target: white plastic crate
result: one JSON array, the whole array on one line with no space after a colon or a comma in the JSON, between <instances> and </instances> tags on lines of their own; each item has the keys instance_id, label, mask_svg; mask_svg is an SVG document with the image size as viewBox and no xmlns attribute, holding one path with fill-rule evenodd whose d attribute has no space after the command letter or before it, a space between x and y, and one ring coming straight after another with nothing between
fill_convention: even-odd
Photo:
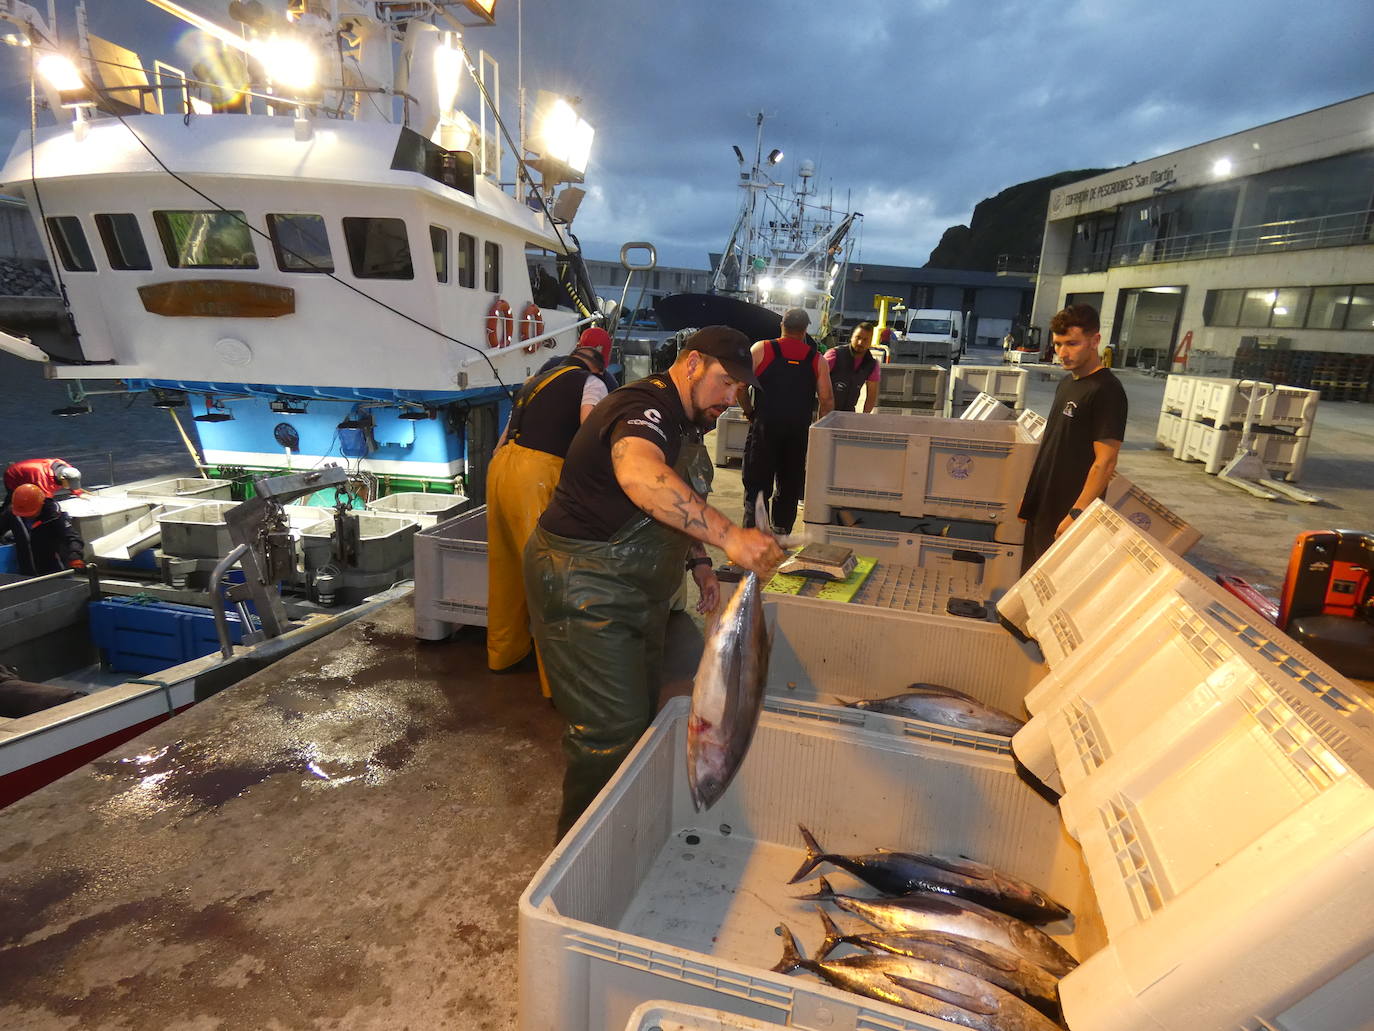
<instances>
[{"instance_id":1,"label":"white plastic crate","mask_svg":"<svg viewBox=\"0 0 1374 1031\"><path fill-rule=\"evenodd\" d=\"M1186 417L1191 408L1193 395L1200 380L1199 376L1180 374L1171 374L1166 378L1164 395L1161 404L1161 411Z\"/></svg>"},{"instance_id":2,"label":"white plastic crate","mask_svg":"<svg viewBox=\"0 0 1374 1031\"><path fill-rule=\"evenodd\" d=\"M980 392L968 405L959 416L960 419L982 421L1011 421L1017 419L1017 413L988 393Z\"/></svg>"},{"instance_id":3,"label":"white plastic crate","mask_svg":"<svg viewBox=\"0 0 1374 1031\"><path fill-rule=\"evenodd\" d=\"M940 516L995 524L994 539L1007 543L1022 544L1025 525L1015 516L1039 445L1018 423L934 419L917 421L894 416L833 412L810 427L805 497L808 522L832 523L834 507L898 512L909 516Z\"/></svg>"},{"instance_id":4,"label":"white plastic crate","mask_svg":"<svg viewBox=\"0 0 1374 1031\"><path fill-rule=\"evenodd\" d=\"M1027 432L1033 439L1038 441L1042 438L1047 422L1046 418L1033 410L1026 408L1015 419Z\"/></svg>"},{"instance_id":5,"label":"white plastic crate","mask_svg":"<svg viewBox=\"0 0 1374 1031\"><path fill-rule=\"evenodd\" d=\"M852 548L857 555L871 556L883 561L918 567L942 567L966 578L971 586L976 586L983 597L1011 586L1019 577L1024 547L1019 545L963 540L955 538L861 527L806 523L805 530L808 540Z\"/></svg>"},{"instance_id":6,"label":"white plastic crate","mask_svg":"<svg viewBox=\"0 0 1374 1031\"><path fill-rule=\"evenodd\" d=\"M653 1000L636 1008L626 1025L626 1031L776 1031L777 1024L751 1019L714 1008L709 1009L657 1000Z\"/></svg>"},{"instance_id":7,"label":"white plastic crate","mask_svg":"<svg viewBox=\"0 0 1374 1031\"><path fill-rule=\"evenodd\" d=\"M1040 352L1013 349L1007 352L1008 361L1013 364L1020 365L1030 365L1041 364Z\"/></svg>"},{"instance_id":8,"label":"white plastic crate","mask_svg":"<svg viewBox=\"0 0 1374 1031\"><path fill-rule=\"evenodd\" d=\"M959 364L953 367L951 375L948 407L951 412L961 411L980 393L986 393L1010 406L1017 411L1024 408L1027 385L1027 371L1022 368L1010 368L1002 365L984 366Z\"/></svg>"},{"instance_id":9,"label":"white plastic crate","mask_svg":"<svg viewBox=\"0 0 1374 1031\"><path fill-rule=\"evenodd\" d=\"M1215 475L1232 459L1238 449L1242 431L1219 429L1203 423L1187 423L1185 429L1183 456L1185 460L1204 462L1205 472ZM1267 471L1291 482L1297 482L1301 476L1310 437L1281 433L1256 433L1254 447Z\"/></svg>"},{"instance_id":10,"label":"white plastic crate","mask_svg":"<svg viewBox=\"0 0 1374 1031\"><path fill-rule=\"evenodd\" d=\"M894 363L880 364L879 392L878 396L880 403L935 409L943 404L948 390L949 370L943 366Z\"/></svg>"},{"instance_id":11,"label":"white plastic crate","mask_svg":"<svg viewBox=\"0 0 1374 1031\"><path fill-rule=\"evenodd\" d=\"M487 626L487 538L486 505L415 534L414 542L414 583L415 636L420 639L440 640L462 625Z\"/></svg>"},{"instance_id":12,"label":"white plastic crate","mask_svg":"<svg viewBox=\"0 0 1374 1031\"><path fill-rule=\"evenodd\" d=\"M930 418L943 418L943 414L940 408L926 408L878 405L874 409L872 414L905 417Z\"/></svg>"},{"instance_id":13,"label":"white plastic crate","mask_svg":"<svg viewBox=\"0 0 1374 1031\"><path fill-rule=\"evenodd\" d=\"M1132 523L1160 542L1168 549L1179 555L1184 554L1201 539L1201 533L1163 504L1118 472L1110 480L1104 496L1106 503Z\"/></svg>"},{"instance_id":14,"label":"white plastic crate","mask_svg":"<svg viewBox=\"0 0 1374 1031\"><path fill-rule=\"evenodd\" d=\"M1262 395L1253 412L1253 425L1257 427L1269 425L1272 417L1274 395L1272 385L1252 380L1200 378L1197 383L1192 396L1191 404L1184 416L1190 421L1209 421L1219 428L1241 428L1244 423L1251 393L1258 392Z\"/></svg>"},{"instance_id":15,"label":"white plastic crate","mask_svg":"<svg viewBox=\"0 0 1374 1031\"><path fill-rule=\"evenodd\" d=\"M744 417L742 409L738 407L733 407L726 410L718 419L715 427L714 462L717 467L724 467L732 461L743 461L750 422Z\"/></svg>"},{"instance_id":16,"label":"white plastic crate","mask_svg":"<svg viewBox=\"0 0 1374 1031\"><path fill-rule=\"evenodd\" d=\"M1320 391L1284 385L1277 385L1271 400L1267 425L1292 429L1300 436L1310 435L1314 426L1317 407L1320 399Z\"/></svg>"},{"instance_id":17,"label":"white plastic crate","mask_svg":"<svg viewBox=\"0 0 1374 1031\"><path fill-rule=\"evenodd\" d=\"M1156 432L1156 442L1158 446L1171 452L1175 458L1182 458L1182 454L1187 423L1182 416L1163 411L1161 411Z\"/></svg>"},{"instance_id":18,"label":"white plastic crate","mask_svg":"<svg viewBox=\"0 0 1374 1031\"><path fill-rule=\"evenodd\" d=\"M520 1027L525 1031L591 1031L623 1027L635 1006L651 998L717 1008L752 1018L829 1031L934 1031L946 1025L921 1015L840 991L808 977L776 974L768 970L782 954L775 928L784 921L809 952L822 934L813 903L799 901L788 880L805 855L796 824L805 824L826 847L840 851L868 850L877 842L893 848L972 856L1037 884L1074 912L1073 925L1047 928L1075 955L1088 956L1105 945L1086 867L1074 842L1064 834L1055 808L1019 779L1009 756L836 724L826 715L763 713L749 753L723 799L707 814L694 812L684 776L689 699L671 700L609 785L536 874L520 901ZM844 892L858 883L837 871L833 884Z\"/></svg>"},{"instance_id":19,"label":"white plastic crate","mask_svg":"<svg viewBox=\"0 0 1374 1031\"><path fill-rule=\"evenodd\" d=\"M782 711L791 704L834 705L837 699L848 701L888 697L903 691L914 682L932 683L959 690L1013 715L1025 716L1025 698L1049 673L1034 645L1021 643L1001 625L947 616L911 616L836 605L814 599L768 595L763 606L773 640L766 689L770 704ZM983 748L996 747L997 738L899 718L891 723L932 740L959 741ZM853 726L863 725L863 711L845 710Z\"/></svg>"}]
</instances>

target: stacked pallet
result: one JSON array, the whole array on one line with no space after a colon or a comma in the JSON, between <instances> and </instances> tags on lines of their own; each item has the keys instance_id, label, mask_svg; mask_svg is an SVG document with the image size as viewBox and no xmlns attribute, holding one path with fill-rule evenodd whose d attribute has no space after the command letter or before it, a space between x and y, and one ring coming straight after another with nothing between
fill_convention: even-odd
<instances>
[{"instance_id":1,"label":"stacked pallet","mask_svg":"<svg viewBox=\"0 0 1374 1031\"><path fill-rule=\"evenodd\" d=\"M1252 380L1212 379L1188 375L1168 376L1156 435L1157 445L1170 451L1177 460L1202 462L1207 473L1216 475L1238 451L1247 412L1256 431L1254 448L1267 470L1293 483L1300 478L1315 420L1319 391ZM1250 397L1257 391L1261 395L1251 411Z\"/></svg>"}]
</instances>

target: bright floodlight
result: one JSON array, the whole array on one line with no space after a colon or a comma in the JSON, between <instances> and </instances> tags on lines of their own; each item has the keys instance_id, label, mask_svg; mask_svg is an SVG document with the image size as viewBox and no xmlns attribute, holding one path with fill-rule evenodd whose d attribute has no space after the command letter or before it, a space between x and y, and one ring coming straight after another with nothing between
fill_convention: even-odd
<instances>
[{"instance_id":1,"label":"bright floodlight","mask_svg":"<svg viewBox=\"0 0 1374 1031\"><path fill-rule=\"evenodd\" d=\"M316 84L318 71L318 55L314 48L298 37L275 34L253 47L253 54L262 63L264 70L271 81L290 90L301 91L309 90Z\"/></svg>"},{"instance_id":2,"label":"bright floodlight","mask_svg":"<svg viewBox=\"0 0 1374 1031\"><path fill-rule=\"evenodd\" d=\"M759 279L758 285L761 290L768 291L772 290L775 286L775 282L772 277L764 276Z\"/></svg>"},{"instance_id":3,"label":"bright floodlight","mask_svg":"<svg viewBox=\"0 0 1374 1031\"><path fill-rule=\"evenodd\" d=\"M463 59L461 53L451 45L441 45L434 50L434 74L436 89L436 99L439 111L443 113L453 110L456 100L463 70Z\"/></svg>"},{"instance_id":4,"label":"bright floodlight","mask_svg":"<svg viewBox=\"0 0 1374 1031\"><path fill-rule=\"evenodd\" d=\"M769 154L767 159L770 164L775 165L782 160L784 154L782 150L778 149L773 149Z\"/></svg>"},{"instance_id":5,"label":"bright floodlight","mask_svg":"<svg viewBox=\"0 0 1374 1031\"><path fill-rule=\"evenodd\" d=\"M786 289L791 294L796 295L803 292L805 285L801 279L794 277L789 277L785 282Z\"/></svg>"},{"instance_id":6,"label":"bright floodlight","mask_svg":"<svg viewBox=\"0 0 1374 1031\"><path fill-rule=\"evenodd\" d=\"M1232 161L1228 158L1221 158L1216 161L1212 168L1213 175L1217 177L1224 177L1230 175L1232 170Z\"/></svg>"},{"instance_id":7,"label":"bright floodlight","mask_svg":"<svg viewBox=\"0 0 1374 1031\"><path fill-rule=\"evenodd\" d=\"M571 105L559 96L548 109L539 133L543 140L546 156L561 162L577 173L585 172L589 159L594 133L593 128L584 120L579 117Z\"/></svg>"},{"instance_id":8,"label":"bright floodlight","mask_svg":"<svg viewBox=\"0 0 1374 1031\"><path fill-rule=\"evenodd\" d=\"M82 90L85 85L74 62L66 56L55 53L50 53L43 56L38 63L38 71L53 88L60 92L71 92Z\"/></svg>"}]
</instances>

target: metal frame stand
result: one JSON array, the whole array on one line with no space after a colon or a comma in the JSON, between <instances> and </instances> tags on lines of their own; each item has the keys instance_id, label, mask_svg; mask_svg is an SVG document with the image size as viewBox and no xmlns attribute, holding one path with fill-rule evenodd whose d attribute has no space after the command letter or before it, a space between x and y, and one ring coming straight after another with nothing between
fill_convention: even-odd
<instances>
[{"instance_id":1,"label":"metal frame stand","mask_svg":"<svg viewBox=\"0 0 1374 1031\"><path fill-rule=\"evenodd\" d=\"M1274 389L1273 385L1254 383L1248 390L1248 401L1241 439L1236 454L1218 474L1218 478L1234 485L1263 500L1276 500L1280 494L1303 503L1319 503L1322 499L1290 484L1270 477L1253 445L1255 440L1254 420L1257 407Z\"/></svg>"}]
</instances>

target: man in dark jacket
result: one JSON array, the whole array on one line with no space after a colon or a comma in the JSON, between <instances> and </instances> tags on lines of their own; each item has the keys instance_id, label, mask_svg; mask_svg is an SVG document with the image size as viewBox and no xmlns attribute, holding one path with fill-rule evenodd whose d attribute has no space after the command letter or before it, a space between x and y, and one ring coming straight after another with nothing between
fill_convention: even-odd
<instances>
[{"instance_id":1,"label":"man in dark jacket","mask_svg":"<svg viewBox=\"0 0 1374 1031\"><path fill-rule=\"evenodd\" d=\"M40 487L30 483L18 485L10 496L9 503L0 513L0 537L12 534L20 570L27 575L41 575L84 566L84 545L70 518L53 499L46 497Z\"/></svg>"},{"instance_id":2,"label":"man in dark jacket","mask_svg":"<svg viewBox=\"0 0 1374 1031\"><path fill-rule=\"evenodd\" d=\"M833 348L825 354L834 396L834 410L855 412L861 392L864 396L864 413L872 412L877 402L880 374L880 368L870 349L873 341L874 323L865 321L855 327L849 344Z\"/></svg>"}]
</instances>

